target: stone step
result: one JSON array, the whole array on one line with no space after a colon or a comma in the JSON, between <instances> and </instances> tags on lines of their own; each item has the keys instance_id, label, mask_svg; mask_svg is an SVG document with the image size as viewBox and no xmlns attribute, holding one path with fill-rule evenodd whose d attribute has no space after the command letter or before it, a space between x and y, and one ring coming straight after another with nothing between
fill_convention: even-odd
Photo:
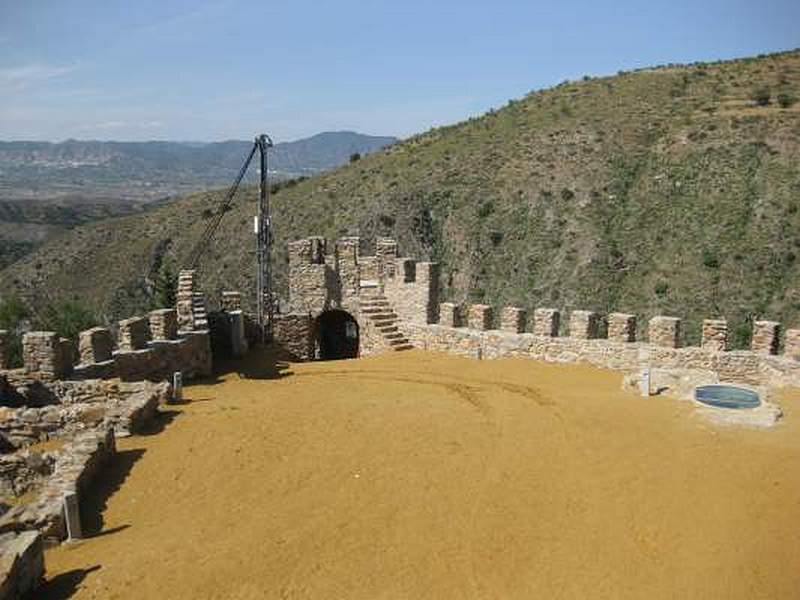
<instances>
[{"instance_id":1,"label":"stone step","mask_svg":"<svg viewBox=\"0 0 800 600\"><path fill-rule=\"evenodd\" d=\"M411 343L407 343L405 344L392 346L392 350L397 351L404 351L413 349L413 345L409 344Z\"/></svg>"},{"instance_id":2,"label":"stone step","mask_svg":"<svg viewBox=\"0 0 800 600\"><path fill-rule=\"evenodd\" d=\"M368 315L370 319L376 326L382 324L393 324L399 320L396 314L389 313L382 314Z\"/></svg>"},{"instance_id":3,"label":"stone step","mask_svg":"<svg viewBox=\"0 0 800 600\"><path fill-rule=\"evenodd\" d=\"M385 340L391 343L398 341L408 341L405 337L400 331L387 334L383 336Z\"/></svg>"},{"instance_id":4,"label":"stone step","mask_svg":"<svg viewBox=\"0 0 800 600\"><path fill-rule=\"evenodd\" d=\"M408 339L404 337L403 337L395 339L390 340L386 340L390 346L400 346L405 345L410 343Z\"/></svg>"},{"instance_id":5,"label":"stone step","mask_svg":"<svg viewBox=\"0 0 800 600\"><path fill-rule=\"evenodd\" d=\"M398 331L398 329L397 325L386 325L382 326L377 326L378 331L382 333L383 334L392 333L396 331Z\"/></svg>"}]
</instances>

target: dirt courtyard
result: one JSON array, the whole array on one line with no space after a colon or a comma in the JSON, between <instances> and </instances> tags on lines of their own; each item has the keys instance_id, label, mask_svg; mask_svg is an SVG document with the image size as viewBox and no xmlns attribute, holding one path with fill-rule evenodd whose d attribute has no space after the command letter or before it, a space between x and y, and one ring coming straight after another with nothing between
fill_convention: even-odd
<instances>
[{"instance_id":1,"label":"dirt courtyard","mask_svg":"<svg viewBox=\"0 0 800 600\"><path fill-rule=\"evenodd\" d=\"M46 552L47 584L41 598L232 599L289 598L348 599L486 598L509 599L800 599L800 394L797 389L779 396L786 417L771 431L714 427L694 415L691 403L667 397L643 399L621 390L621 375L588 367L544 364L528 360L480 361L412 351L358 360L293 365L263 372L254 361L212 383L187 387L187 404L165 410L156 434L119 440L119 455L105 482L84 501L85 527L93 537Z\"/></svg>"}]
</instances>

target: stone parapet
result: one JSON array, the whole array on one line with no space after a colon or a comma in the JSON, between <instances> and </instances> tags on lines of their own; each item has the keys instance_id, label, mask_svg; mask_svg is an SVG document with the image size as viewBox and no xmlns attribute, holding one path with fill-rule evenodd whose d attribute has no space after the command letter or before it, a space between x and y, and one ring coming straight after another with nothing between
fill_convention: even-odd
<instances>
[{"instance_id":1,"label":"stone parapet","mask_svg":"<svg viewBox=\"0 0 800 600\"><path fill-rule=\"evenodd\" d=\"M222 311L229 312L237 311L242 309L241 293L237 291L223 291L221 294L221 298L220 302Z\"/></svg>"},{"instance_id":2,"label":"stone parapet","mask_svg":"<svg viewBox=\"0 0 800 600\"><path fill-rule=\"evenodd\" d=\"M118 348L123 351L130 351L143 349L147 347L147 343L150 338L149 321L143 317L133 317L119 321L118 340Z\"/></svg>"},{"instance_id":3,"label":"stone parapet","mask_svg":"<svg viewBox=\"0 0 800 600\"><path fill-rule=\"evenodd\" d=\"M471 329L475 329L481 331L491 330L493 326L493 312L491 306L482 304L476 304L470 306L468 310L468 325Z\"/></svg>"},{"instance_id":4,"label":"stone parapet","mask_svg":"<svg viewBox=\"0 0 800 600\"><path fill-rule=\"evenodd\" d=\"M676 348L680 347L680 333L681 321L679 318L664 316L656 316L649 320L649 339L650 343L656 346L671 348Z\"/></svg>"},{"instance_id":5,"label":"stone parapet","mask_svg":"<svg viewBox=\"0 0 800 600\"><path fill-rule=\"evenodd\" d=\"M44 331L40 332L30 332L23 335L23 365L26 373L38 373L46 377L58 379L67 375L71 368L71 364L68 360L68 356L57 333Z\"/></svg>"},{"instance_id":6,"label":"stone parapet","mask_svg":"<svg viewBox=\"0 0 800 600\"><path fill-rule=\"evenodd\" d=\"M624 313L611 313L608 317L608 340L618 342L631 343L636 341L636 327L637 321L635 315Z\"/></svg>"},{"instance_id":7,"label":"stone parapet","mask_svg":"<svg viewBox=\"0 0 800 600\"><path fill-rule=\"evenodd\" d=\"M443 326L452 327L461 327L461 319L458 305L454 303L441 303L439 309L439 324Z\"/></svg>"},{"instance_id":8,"label":"stone parapet","mask_svg":"<svg viewBox=\"0 0 800 600\"><path fill-rule=\"evenodd\" d=\"M463 356L488 358L521 357L560 363L587 363L598 367L627 372L637 372L646 368L686 370L705 374L707 383L723 382L759 386L800 386L800 362L784 356L763 355L750 351L717 352L698 347L675 348L639 342L629 342L601 339L578 339L570 337L541 336L527 333L517 334L495 330L491 331L406 323L401 324L402 331L415 347L426 350L446 352Z\"/></svg>"},{"instance_id":9,"label":"stone parapet","mask_svg":"<svg viewBox=\"0 0 800 600\"><path fill-rule=\"evenodd\" d=\"M571 337L578 339L594 339L598 337L599 325L599 315L595 312L583 310L573 310L570 315L569 333Z\"/></svg>"},{"instance_id":10,"label":"stone parapet","mask_svg":"<svg viewBox=\"0 0 800 600\"><path fill-rule=\"evenodd\" d=\"M722 319L705 319L702 324L702 328L701 347L710 351L721 352L728 350L728 325L726 320Z\"/></svg>"},{"instance_id":11,"label":"stone parapet","mask_svg":"<svg viewBox=\"0 0 800 600\"><path fill-rule=\"evenodd\" d=\"M79 361L83 364L98 363L111 360L114 345L112 335L109 329L101 327L94 327L79 334L78 348L79 354Z\"/></svg>"},{"instance_id":12,"label":"stone parapet","mask_svg":"<svg viewBox=\"0 0 800 600\"><path fill-rule=\"evenodd\" d=\"M149 312L149 319L150 337L154 340L172 340L177 338L178 324L177 313L175 309L160 309Z\"/></svg>"},{"instance_id":13,"label":"stone parapet","mask_svg":"<svg viewBox=\"0 0 800 600\"><path fill-rule=\"evenodd\" d=\"M778 353L780 337L780 323L772 321L754 321L753 326L751 345L752 350L761 354L774 355Z\"/></svg>"},{"instance_id":14,"label":"stone parapet","mask_svg":"<svg viewBox=\"0 0 800 600\"><path fill-rule=\"evenodd\" d=\"M533 331L534 335L544 337L557 337L559 333L560 323L560 313L558 310L549 308L537 308L534 312L534 322Z\"/></svg>"},{"instance_id":15,"label":"stone parapet","mask_svg":"<svg viewBox=\"0 0 800 600\"><path fill-rule=\"evenodd\" d=\"M501 330L513 333L522 333L525 331L527 324L527 311L521 308L509 306L503 308L501 312L500 327Z\"/></svg>"}]
</instances>

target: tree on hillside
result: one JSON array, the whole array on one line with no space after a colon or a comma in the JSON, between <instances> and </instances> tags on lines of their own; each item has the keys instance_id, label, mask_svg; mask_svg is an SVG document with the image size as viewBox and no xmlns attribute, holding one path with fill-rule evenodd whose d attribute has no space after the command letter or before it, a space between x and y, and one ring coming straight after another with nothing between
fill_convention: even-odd
<instances>
[{"instance_id":1,"label":"tree on hillside","mask_svg":"<svg viewBox=\"0 0 800 600\"><path fill-rule=\"evenodd\" d=\"M157 272L153 282L153 296L151 302L151 309L170 308L175 306L177 293L177 275L170 262L165 261Z\"/></svg>"},{"instance_id":2,"label":"tree on hillside","mask_svg":"<svg viewBox=\"0 0 800 600\"><path fill-rule=\"evenodd\" d=\"M8 364L12 367L18 367L22 365L22 347L21 338L23 333L29 329L29 324L30 312L23 302L16 296L9 296L0 301L0 329L7 330L9 333L8 345L6 349Z\"/></svg>"},{"instance_id":3,"label":"tree on hillside","mask_svg":"<svg viewBox=\"0 0 800 600\"><path fill-rule=\"evenodd\" d=\"M56 332L59 336L76 341L80 332L99 325L100 320L88 306L76 300L69 300L46 305L36 324L38 328Z\"/></svg>"}]
</instances>

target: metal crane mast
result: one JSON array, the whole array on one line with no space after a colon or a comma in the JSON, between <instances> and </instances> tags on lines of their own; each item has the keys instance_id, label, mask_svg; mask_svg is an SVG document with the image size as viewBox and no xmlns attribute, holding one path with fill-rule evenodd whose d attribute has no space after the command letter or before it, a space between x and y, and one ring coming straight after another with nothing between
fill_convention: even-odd
<instances>
[{"instance_id":1,"label":"metal crane mast","mask_svg":"<svg viewBox=\"0 0 800 600\"><path fill-rule=\"evenodd\" d=\"M229 211L241 183L257 151L260 156L260 171L258 211L254 223L256 240L257 277L256 292L257 321L265 341L271 338L274 307L272 290L271 255L271 246L272 242L269 197L268 172L268 149L274 146L271 140L265 133L255 137L253 146L238 173L233 183L219 203L216 211L207 224L202 234L189 255L189 268L196 269L214 237L225 213Z\"/></svg>"}]
</instances>

